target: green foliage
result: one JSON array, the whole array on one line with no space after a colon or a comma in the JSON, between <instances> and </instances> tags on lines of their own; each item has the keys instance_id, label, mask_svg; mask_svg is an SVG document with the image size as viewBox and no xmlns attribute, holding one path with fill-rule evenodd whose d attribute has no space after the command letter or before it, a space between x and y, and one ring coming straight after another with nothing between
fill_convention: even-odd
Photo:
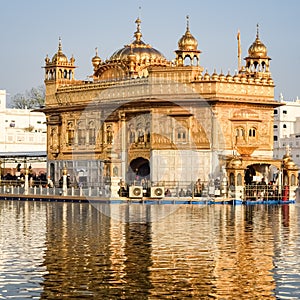
<instances>
[{"instance_id":1,"label":"green foliage","mask_svg":"<svg viewBox=\"0 0 300 300\"><path fill-rule=\"evenodd\" d=\"M45 87L42 85L35 88L31 88L31 90L27 91L23 94L20 93L13 96L11 100L12 104L12 108L23 109L27 108L28 109L39 108L43 106L45 102Z\"/></svg>"}]
</instances>

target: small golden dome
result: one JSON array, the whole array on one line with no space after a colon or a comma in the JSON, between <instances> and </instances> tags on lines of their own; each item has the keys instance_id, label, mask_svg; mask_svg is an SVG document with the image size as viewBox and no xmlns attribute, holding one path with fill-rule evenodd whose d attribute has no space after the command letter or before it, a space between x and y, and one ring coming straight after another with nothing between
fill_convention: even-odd
<instances>
[{"instance_id":1,"label":"small golden dome","mask_svg":"<svg viewBox=\"0 0 300 300\"><path fill-rule=\"evenodd\" d=\"M187 26L185 34L182 36L178 42L178 44L179 50L184 51L192 51L197 50L198 44L198 42L196 38L190 33L189 26L189 16L187 16Z\"/></svg>"},{"instance_id":2,"label":"small golden dome","mask_svg":"<svg viewBox=\"0 0 300 300\"><path fill-rule=\"evenodd\" d=\"M52 63L68 63L68 60L66 56L62 51L61 37L60 39L59 37L59 44L57 54L56 52L52 58Z\"/></svg>"},{"instance_id":3,"label":"small golden dome","mask_svg":"<svg viewBox=\"0 0 300 300\"><path fill-rule=\"evenodd\" d=\"M97 68L102 61L100 57L98 55L98 48L95 48L96 53L94 57L92 59L92 63L95 69L96 68Z\"/></svg>"},{"instance_id":4,"label":"small golden dome","mask_svg":"<svg viewBox=\"0 0 300 300\"><path fill-rule=\"evenodd\" d=\"M236 73L233 77L233 81L239 83L237 82L241 82L241 79L239 75L237 74Z\"/></svg>"},{"instance_id":5,"label":"small golden dome","mask_svg":"<svg viewBox=\"0 0 300 300\"><path fill-rule=\"evenodd\" d=\"M266 58L267 56L267 47L260 41L259 36L259 28L257 24L257 30L256 39L250 47L249 46L248 53L249 57L254 58Z\"/></svg>"},{"instance_id":6,"label":"small golden dome","mask_svg":"<svg viewBox=\"0 0 300 300\"><path fill-rule=\"evenodd\" d=\"M242 161L239 157L235 157L231 159L228 165L229 167L233 168L237 168L241 166L242 165Z\"/></svg>"},{"instance_id":7,"label":"small golden dome","mask_svg":"<svg viewBox=\"0 0 300 300\"><path fill-rule=\"evenodd\" d=\"M221 80L222 82L226 80L226 76L224 75L222 69L221 72L219 75L220 82Z\"/></svg>"},{"instance_id":8,"label":"small golden dome","mask_svg":"<svg viewBox=\"0 0 300 300\"><path fill-rule=\"evenodd\" d=\"M45 62L47 65L50 61L50 58L49 58L47 53L45 60Z\"/></svg>"},{"instance_id":9,"label":"small golden dome","mask_svg":"<svg viewBox=\"0 0 300 300\"><path fill-rule=\"evenodd\" d=\"M232 82L233 81L233 77L231 75L229 70L227 75L226 78L226 79L228 82Z\"/></svg>"},{"instance_id":10,"label":"small golden dome","mask_svg":"<svg viewBox=\"0 0 300 300\"><path fill-rule=\"evenodd\" d=\"M216 72L216 71L215 69L212 75L211 74L211 79L215 81L219 80L219 76Z\"/></svg>"},{"instance_id":11,"label":"small golden dome","mask_svg":"<svg viewBox=\"0 0 300 300\"><path fill-rule=\"evenodd\" d=\"M206 71L204 75L203 74L203 79L207 81L210 80L210 76L207 70Z\"/></svg>"}]
</instances>

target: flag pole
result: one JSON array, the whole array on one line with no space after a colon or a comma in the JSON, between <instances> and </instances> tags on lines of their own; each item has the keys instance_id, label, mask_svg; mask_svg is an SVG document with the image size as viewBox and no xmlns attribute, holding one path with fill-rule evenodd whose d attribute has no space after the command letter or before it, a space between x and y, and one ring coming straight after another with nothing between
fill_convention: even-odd
<instances>
[{"instance_id":1,"label":"flag pole","mask_svg":"<svg viewBox=\"0 0 300 300\"><path fill-rule=\"evenodd\" d=\"M239 29L237 34L238 46L238 71L240 71L241 67L241 42L240 33Z\"/></svg>"}]
</instances>

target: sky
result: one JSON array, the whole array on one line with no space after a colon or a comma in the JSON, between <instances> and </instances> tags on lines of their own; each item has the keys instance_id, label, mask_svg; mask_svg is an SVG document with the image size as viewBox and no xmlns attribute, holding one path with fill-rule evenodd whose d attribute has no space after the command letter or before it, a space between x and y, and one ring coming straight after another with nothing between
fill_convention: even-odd
<instances>
[{"instance_id":1,"label":"sky","mask_svg":"<svg viewBox=\"0 0 300 300\"><path fill-rule=\"evenodd\" d=\"M189 15L191 32L198 41L198 49L202 51L200 58L200 65L211 74L214 71L234 74L238 64L237 53L237 31L241 32L242 58L246 57L249 46L255 41L256 27L259 23L259 37L268 49L268 54L271 58L270 69L275 85L275 100L282 93L285 100L293 100L300 95L299 73L300 67L300 0L253 0L249 1L231 0L204 1L200 0L181 1L173 0L97 0L53 0L49 1L39 0L0 0L1 9L0 26L1 45L0 66L0 89L5 89L8 94L8 103L13 96L44 84L44 60L47 54L51 57L57 52L59 36L62 40L63 53L69 58L74 54L76 68L75 75L76 79L86 79L93 71L91 60L95 53L95 48L98 47L98 54L103 60L107 59L117 50L134 40L133 34L136 29L135 20L139 15L142 21L141 28L144 42L149 43L171 61L175 58L174 52L178 47L178 41L185 32L186 26L186 16Z\"/></svg>"}]
</instances>

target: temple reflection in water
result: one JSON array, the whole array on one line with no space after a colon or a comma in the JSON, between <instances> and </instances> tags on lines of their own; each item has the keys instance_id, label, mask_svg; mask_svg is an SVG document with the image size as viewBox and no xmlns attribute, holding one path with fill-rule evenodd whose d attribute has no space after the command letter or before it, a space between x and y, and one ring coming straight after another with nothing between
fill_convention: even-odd
<instances>
[{"instance_id":1,"label":"temple reflection in water","mask_svg":"<svg viewBox=\"0 0 300 300\"><path fill-rule=\"evenodd\" d=\"M158 205L121 205L111 206L111 219L106 208L101 208L105 215L91 205L71 204L48 204L47 209L47 238L44 264L47 270L43 283L44 289L42 296L45 299L64 295L85 297L102 296L111 299L149 299L160 299L164 297L191 297L202 299L209 297L239 297L243 295L249 299L256 297L273 297L277 279L283 275L276 276L276 260L281 261L280 257L287 246L293 252L297 246L294 238L298 231L296 206L273 207L233 206L181 206L171 213L166 212L165 217L153 222L152 218L157 219ZM124 222L125 219L137 222ZM137 221L145 218L144 222Z\"/></svg>"}]
</instances>

